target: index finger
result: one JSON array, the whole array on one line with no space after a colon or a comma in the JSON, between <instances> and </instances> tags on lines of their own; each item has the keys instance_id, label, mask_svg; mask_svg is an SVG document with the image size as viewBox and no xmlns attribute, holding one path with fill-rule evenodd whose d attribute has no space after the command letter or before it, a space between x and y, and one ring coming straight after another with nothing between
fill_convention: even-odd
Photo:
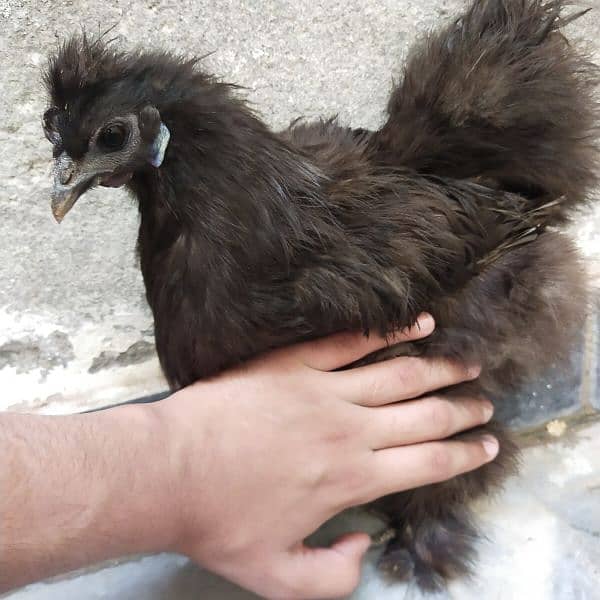
<instances>
[{"instance_id":1,"label":"index finger","mask_svg":"<svg viewBox=\"0 0 600 600\"><path fill-rule=\"evenodd\" d=\"M352 332L344 332L320 339L300 344L297 350L301 361L308 367L323 371L329 371L346 366L376 351L395 344L421 339L429 335L433 332L435 325L433 317L426 313L422 313L418 318L416 323L412 326L391 334L387 338L379 335L372 335L366 336L362 333Z\"/></svg>"}]
</instances>

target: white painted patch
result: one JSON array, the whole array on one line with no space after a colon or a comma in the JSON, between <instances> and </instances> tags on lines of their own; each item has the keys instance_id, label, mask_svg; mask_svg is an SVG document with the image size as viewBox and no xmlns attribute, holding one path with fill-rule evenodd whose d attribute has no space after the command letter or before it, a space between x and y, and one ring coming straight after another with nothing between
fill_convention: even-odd
<instances>
[{"instance_id":1,"label":"white painted patch","mask_svg":"<svg viewBox=\"0 0 600 600\"><path fill-rule=\"evenodd\" d=\"M10 340L17 340L29 337L45 337L58 330L67 334L73 347L74 359L69 361L65 367L57 367L45 372L41 369L18 373L15 367L6 367L0 370L0 386L3 391L0 401L0 410L13 410L54 414L74 412L127 400L164 390L167 386L156 357L142 363L124 367L104 369L92 374L88 372L94 358L103 351L121 352L140 339L140 331L148 328L149 323L126 310L112 314L110 323L95 324L91 322L80 323L75 330L69 331L56 324L50 315L35 314L27 311L16 314L0 309L0 346Z\"/></svg>"}]
</instances>

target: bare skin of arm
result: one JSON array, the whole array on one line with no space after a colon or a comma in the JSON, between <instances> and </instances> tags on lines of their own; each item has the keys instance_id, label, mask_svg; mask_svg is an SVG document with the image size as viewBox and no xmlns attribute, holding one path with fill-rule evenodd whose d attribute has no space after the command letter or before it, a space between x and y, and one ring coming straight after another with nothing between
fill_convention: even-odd
<instances>
[{"instance_id":1,"label":"bare skin of arm","mask_svg":"<svg viewBox=\"0 0 600 600\"><path fill-rule=\"evenodd\" d=\"M183 553L209 569L267 598L334 598L350 593L358 583L361 561L371 539L364 532L345 536L326 549L307 549L301 541L337 512L392 492L443 480L486 463L498 453L495 439L466 442L443 440L452 434L489 421L493 409L486 400L470 399L449 403L432 394L416 401L410 399L477 376L479 370L448 363L401 358L348 371L332 371L386 345L382 338L343 334L270 353L213 379L193 385L156 404L119 407L96 413L56 417L5 413L0 416L0 444L3 454L0 472L0 591L110 558L146 552L171 551ZM418 327L396 334L394 341L419 339L433 331L433 320L424 315Z\"/></svg>"}]
</instances>

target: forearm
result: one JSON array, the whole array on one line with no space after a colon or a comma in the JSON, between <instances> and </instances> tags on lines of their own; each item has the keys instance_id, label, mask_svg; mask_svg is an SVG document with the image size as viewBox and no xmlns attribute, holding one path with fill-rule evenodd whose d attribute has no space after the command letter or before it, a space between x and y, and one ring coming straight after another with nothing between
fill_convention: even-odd
<instances>
[{"instance_id":1,"label":"forearm","mask_svg":"<svg viewBox=\"0 0 600 600\"><path fill-rule=\"evenodd\" d=\"M174 504L163 426L152 409L144 406L128 406L91 414L59 417L23 415L9 413L0 415L0 446L3 456L0 466L0 591L106 559L131 554L168 549L175 539L178 519Z\"/></svg>"}]
</instances>

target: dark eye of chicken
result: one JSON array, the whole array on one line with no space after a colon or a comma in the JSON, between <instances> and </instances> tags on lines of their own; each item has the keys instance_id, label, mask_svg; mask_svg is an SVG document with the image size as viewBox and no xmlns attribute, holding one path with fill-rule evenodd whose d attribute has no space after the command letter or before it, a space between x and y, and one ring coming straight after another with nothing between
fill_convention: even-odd
<instances>
[{"instance_id":1,"label":"dark eye of chicken","mask_svg":"<svg viewBox=\"0 0 600 600\"><path fill-rule=\"evenodd\" d=\"M138 251L148 301L154 314L157 351L165 374L174 390L273 348L347 329L385 333L414 323L420 311L430 312L438 325L433 335L414 344L391 347L368 360L404 354L449 358L483 365L479 380L439 392L446 398L483 395L505 403L518 403L518 390L553 365L563 365L586 317L587 281L576 247L561 227L584 202L596 181L598 112L595 97L599 69L577 44L567 42L561 27L584 13L565 14L562 0L475 0L462 16L421 39L409 53L401 79L391 92L385 122L379 130L351 129L333 119L294 122L286 131L272 132L228 85L199 70L197 62L163 52L123 52L87 37L70 39L50 61L46 78L52 106L69 108L58 121L60 139L51 209L59 222L82 194L95 185L127 185L140 204ZM395 532L380 560L382 570L397 580L413 577L424 589L436 589L474 564L476 535L470 510L471 501L494 490L516 466L517 450L498 423L467 434L472 436L490 432L499 437L501 452L494 462L450 481L379 499L373 504ZM95 135L106 153L99 155L87 143ZM127 152L111 153L127 144Z\"/></svg>"},{"instance_id":2,"label":"dark eye of chicken","mask_svg":"<svg viewBox=\"0 0 600 600\"><path fill-rule=\"evenodd\" d=\"M43 117L43 121L44 129L48 130L55 129L55 125L54 120L58 113L58 110L55 108L50 108L44 113Z\"/></svg>"},{"instance_id":3,"label":"dark eye of chicken","mask_svg":"<svg viewBox=\"0 0 600 600\"><path fill-rule=\"evenodd\" d=\"M59 110L53 106L45 112L43 116L43 127L46 138L52 143L56 143L58 138L58 128L57 119L59 114Z\"/></svg>"},{"instance_id":4,"label":"dark eye of chicken","mask_svg":"<svg viewBox=\"0 0 600 600\"><path fill-rule=\"evenodd\" d=\"M108 152L117 151L123 148L127 137L127 130L121 125L115 124L107 127L102 131L98 137L98 144L100 148Z\"/></svg>"}]
</instances>

